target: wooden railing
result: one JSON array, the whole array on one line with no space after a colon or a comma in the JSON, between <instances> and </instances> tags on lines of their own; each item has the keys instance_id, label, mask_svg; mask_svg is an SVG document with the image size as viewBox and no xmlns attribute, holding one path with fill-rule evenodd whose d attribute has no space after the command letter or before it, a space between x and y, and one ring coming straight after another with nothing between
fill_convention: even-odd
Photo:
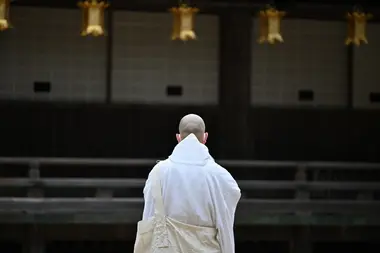
<instances>
[{"instance_id":1,"label":"wooden railing","mask_svg":"<svg viewBox=\"0 0 380 253\"><path fill-rule=\"evenodd\" d=\"M117 167L121 170L125 169L134 170L133 166L144 167L148 170L156 163L156 159L93 159L71 158L0 158L1 171L12 170L16 165L18 170L25 170L25 177L17 176L0 176L0 223L97 223L101 224L122 223L135 223L141 218L143 205L142 190L145 183L145 178L94 178L91 174L91 168L99 167L106 168ZM293 174L293 180L238 180L243 196L239 203L236 218L236 223L246 225L258 224L273 225L370 225L380 225L380 201L377 196L380 192L380 181L372 180L372 182L356 181L322 181L315 178L311 180L306 176L317 171L356 171L360 173L373 173L377 176L380 171L380 164L350 163L304 162L246 161L232 161L222 160L218 162L229 169L233 175L240 169L256 171L260 170L281 169L291 169ZM67 170L75 166L86 167L86 175L63 177L45 177L41 171L50 169L55 166L66 166ZM327 192L336 191L346 193L350 198L344 196L340 199L332 199L323 195L313 198L314 193ZM280 194L284 192L290 192L286 198ZM272 192L271 197L265 197L267 192ZM264 193L261 197L257 197L257 193Z\"/></svg>"}]
</instances>

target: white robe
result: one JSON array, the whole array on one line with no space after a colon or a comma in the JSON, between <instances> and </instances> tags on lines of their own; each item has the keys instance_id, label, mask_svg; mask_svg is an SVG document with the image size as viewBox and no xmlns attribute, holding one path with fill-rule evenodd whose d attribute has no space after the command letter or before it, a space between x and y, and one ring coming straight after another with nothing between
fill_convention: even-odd
<instances>
[{"instance_id":1,"label":"white robe","mask_svg":"<svg viewBox=\"0 0 380 253\"><path fill-rule=\"evenodd\" d=\"M151 178L152 172L159 168L161 180L164 205L166 214L171 218L190 225L212 227L218 229L218 239L222 253L235 253L234 235L233 230L235 211L239 200L241 196L240 190L236 182L227 170L216 163L210 155L206 146L202 144L196 139L195 135L191 134L177 145L167 160L159 162L153 169L149 175L144 190L144 197L145 203L143 215L143 220L147 220L154 215L154 203L152 195L152 182Z\"/></svg>"}]
</instances>

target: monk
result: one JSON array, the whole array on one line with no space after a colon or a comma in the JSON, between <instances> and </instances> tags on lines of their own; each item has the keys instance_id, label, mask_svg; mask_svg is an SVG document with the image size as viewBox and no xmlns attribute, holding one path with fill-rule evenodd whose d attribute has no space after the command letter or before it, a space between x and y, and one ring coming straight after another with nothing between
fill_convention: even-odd
<instances>
[{"instance_id":1,"label":"monk","mask_svg":"<svg viewBox=\"0 0 380 253\"><path fill-rule=\"evenodd\" d=\"M144 190L144 197L145 203L142 220L138 224L138 230L135 244L134 253L153 253L157 252L178 253L234 253L235 248L233 228L235 212L241 193L237 183L227 170L216 163L209 153L208 149L205 145L208 137L203 119L199 116L194 114L189 114L182 118L179 124L179 132L176 136L178 142L168 159L158 162L149 174Z\"/></svg>"}]
</instances>

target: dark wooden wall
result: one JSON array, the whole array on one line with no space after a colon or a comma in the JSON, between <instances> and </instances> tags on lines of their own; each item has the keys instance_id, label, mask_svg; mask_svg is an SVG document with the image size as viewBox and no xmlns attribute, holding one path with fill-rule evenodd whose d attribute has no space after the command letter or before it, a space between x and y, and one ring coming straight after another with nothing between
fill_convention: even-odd
<instances>
[{"instance_id":1,"label":"dark wooden wall","mask_svg":"<svg viewBox=\"0 0 380 253\"><path fill-rule=\"evenodd\" d=\"M0 102L0 156L100 157L164 158L169 155L175 143L175 135L180 118L188 113L198 113L205 119L210 135L208 145L215 158L232 159L300 160L380 161L380 111L370 110L357 111L348 104L347 109L290 108L250 108L251 64L251 45L252 13L246 8L231 8L219 14L221 26L220 30L219 75L219 106L209 107L172 105L168 106L150 105L112 105L109 91L104 104L69 104L30 102ZM352 101L352 88L349 84L348 100ZM107 79L108 91L112 90L112 82ZM348 72L352 73L352 65L348 60ZM106 70L110 73L111 67L109 63Z\"/></svg>"},{"instance_id":2,"label":"dark wooden wall","mask_svg":"<svg viewBox=\"0 0 380 253\"><path fill-rule=\"evenodd\" d=\"M123 157L162 158L169 155L175 143L175 135L179 119L185 114L192 112L200 114L205 119L210 135L208 145L215 158L232 158L287 160L315 160L380 161L380 113L376 111L334 110L328 109L285 109L251 108L249 112L249 136L243 136L238 132L228 131L222 125L226 118L221 118L218 107L149 106L76 104L28 103L2 102L0 106L1 123L0 128L0 152L2 156L58 156L81 157ZM253 145L248 145L245 157L237 157L236 152L226 155L228 150L240 150L239 146L220 145L222 136L240 139L248 138L248 142Z\"/></svg>"}]
</instances>

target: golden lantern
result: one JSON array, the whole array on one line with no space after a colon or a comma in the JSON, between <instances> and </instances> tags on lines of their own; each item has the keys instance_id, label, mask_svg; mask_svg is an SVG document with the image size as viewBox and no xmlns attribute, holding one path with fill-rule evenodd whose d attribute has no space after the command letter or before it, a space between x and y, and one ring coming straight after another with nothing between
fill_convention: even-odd
<instances>
[{"instance_id":1,"label":"golden lantern","mask_svg":"<svg viewBox=\"0 0 380 253\"><path fill-rule=\"evenodd\" d=\"M173 15L173 28L171 38L172 40L176 40L180 38L181 22L181 18L180 14L178 10L180 8L174 8L174 7L169 10Z\"/></svg>"},{"instance_id":2,"label":"golden lantern","mask_svg":"<svg viewBox=\"0 0 380 253\"><path fill-rule=\"evenodd\" d=\"M0 0L0 31L3 31L9 28L10 27L9 20L9 15L10 1L8 0Z\"/></svg>"},{"instance_id":3,"label":"golden lantern","mask_svg":"<svg viewBox=\"0 0 380 253\"><path fill-rule=\"evenodd\" d=\"M285 12L281 11L279 11L272 7L270 7L263 11L260 11L259 16L259 20L260 34L258 42L263 43L268 42L269 44L273 44L276 42L284 42L283 38L280 31L280 27L281 19L285 16Z\"/></svg>"},{"instance_id":4,"label":"golden lantern","mask_svg":"<svg viewBox=\"0 0 380 253\"><path fill-rule=\"evenodd\" d=\"M354 44L358 46L363 42L363 43L368 44L368 42L366 36L366 30L367 20L373 17L372 16L371 14L367 14L363 12L359 11L355 11L351 13L347 13L348 25L348 34L347 38L345 42L346 45Z\"/></svg>"},{"instance_id":5,"label":"golden lantern","mask_svg":"<svg viewBox=\"0 0 380 253\"><path fill-rule=\"evenodd\" d=\"M84 36L91 35L95 36L99 36L104 35L104 14L105 10L109 5L109 4L103 1L91 0L92 1L87 1L79 2L78 5L83 11L83 23L81 35Z\"/></svg>"},{"instance_id":6,"label":"golden lantern","mask_svg":"<svg viewBox=\"0 0 380 253\"><path fill-rule=\"evenodd\" d=\"M196 14L200 10L196 8L188 7L187 5L183 4L178 7L174 7L169 10L173 15L173 29L171 37L172 40L179 40L177 39L184 41L192 40L196 39L196 35L193 29L194 29L194 14Z\"/></svg>"}]
</instances>

